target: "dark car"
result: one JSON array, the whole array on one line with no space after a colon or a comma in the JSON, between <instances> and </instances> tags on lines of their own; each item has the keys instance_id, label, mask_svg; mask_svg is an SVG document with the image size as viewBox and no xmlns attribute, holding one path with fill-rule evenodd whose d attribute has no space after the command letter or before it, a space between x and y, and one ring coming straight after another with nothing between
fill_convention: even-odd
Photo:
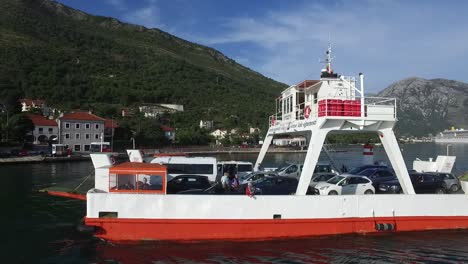
<instances>
[{"instance_id":1,"label":"dark car","mask_svg":"<svg viewBox=\"0 0 468 264\"><path fill-rule=\"evenodd\" d=\"M376 192L381 192L377 189L381 183L396 180L397 178L395 175L393 170L388 168L369 168L360 172L358 175L366 176L367 177L371 180Z\"/></svg>"},{"instance_id":2,"label":"dark car","mask_svg":"<svg viewBox=\"0 0 468 264\"><path fill-rule=\"evenodd\" d=\"M412 173L409 175L415 191L417 194L428 193L434 193L441 194L446 193L446 185L443 178L437 175L429 173ZM392 181L384 182L379 185L379 191L386 193L402 193L402 189L400 184L398 180L394 180Z\"/></svg>"},{"instance_id":3,"label":"dark car","mask_svg":"<svg viewBox=\"0 0 468 264\"><path fill-rule=\"evenodd\" d=\"M218 181L208 188L204 189L194 189L178 192L177 194L198 195L236 195L245 194L241 191L228 191L222 188L221 182Z\"/></svg>"},{"instance_id":4,"label":"dark car","mask_svg":"<svg viewBox=\"0 0 468 264\"><path fill-rule=\"evenodd\" d=\"M263 195L284 195L295 194L298 184L298 179L294 177L278 176L275 177L267 176L255 182L254 187L258 189L257 193ZM242 184L240 190L244 192L246 188L247 184Z\"/></svg>"},{"instance_id":5,"label":"dark car","mask_svg":"<svg viewBox=\"0 0 468 264\"><path fill-rule=\"evenodd\" d=\"M286 195L295 194L298 184L298 179L294 177L280 176L267 176L254 183L254 187L257 189L256 194L259 195ZM248 184L242 184L238 191L225 191L222 187L220 182L217 182L209 188L205 189L198 189L183 191L177 194L193 194L206 195L210 194L215 195L230 195L245 194L245 190ZM313 194L312 190L309 186L307 194Z\"/></svg>"},{"instance_id":6,"label":"dark car","mask_svg":"<svg viewBox=\"0 0 468 264\"><path fill-rule=\"evenodd\" d=\"M209 181L207 176L193 175L179 175L167 182L167 193L169 194L173 194L178 193L184 191L195 189L206 189L210 187L211 185Z\"/></svg>"},{"instance_id":7,"label":"dark car","mask_svg":"<svg viewBox=\"0 0 468 264\"><path fill-rule=\"evenodd\" d=\"M345 172L348 174L357 175L361 175L360 173L365 170L369 169L380 168L388 168L387 166L383 165L363 165L358 167L357 167L350 170L351 171Z\"/></svg>"}]
</instances>

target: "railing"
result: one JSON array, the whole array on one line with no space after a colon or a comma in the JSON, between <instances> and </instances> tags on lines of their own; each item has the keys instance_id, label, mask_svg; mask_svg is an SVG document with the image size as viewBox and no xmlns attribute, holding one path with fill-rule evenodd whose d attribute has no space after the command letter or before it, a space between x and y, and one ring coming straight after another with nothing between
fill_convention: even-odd
<instances>
[{"instance_id":1,"label":"railing","mask_svg":"<svg viewBox=\"0 0 468 264\"><path fill-rule=\"evenodd\" d=\"M318 98L317 103L313 104L310 102L302 103L295 106L292 112L285 114L280 112L270 116L270 126L274 126L284 121L289 121L320 118L324 117L351 118L359 119L360 118L371 118L377 120L382 119L380 120L396 119L396 98L365 97L362 101L360 97L355 97L351 99L347 99L342 97L327 97L323 98Z\"/></svg>"}]
</instances>

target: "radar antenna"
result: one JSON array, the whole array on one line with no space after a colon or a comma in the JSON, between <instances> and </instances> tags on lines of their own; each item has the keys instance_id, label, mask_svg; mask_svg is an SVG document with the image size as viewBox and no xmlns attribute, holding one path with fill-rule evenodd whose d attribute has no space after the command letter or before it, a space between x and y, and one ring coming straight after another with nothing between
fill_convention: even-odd
<instances>
[{"instance_id":1,"label":"radar antenna","mask_svg":"<svg viewBox=\"0 0 468 264\"><path fill-rule=\"evenodd\" d=\"M332 46L330 41L326 52L326 57L324 61L320 61L321 63L325 63L326 64L326 68L322 70L321 75L322 78L328 77L329 78L334 78L338 77L338 75L333 73L333 68L332 70L331 64L334 59L331 54L332 54Z\"/></svg>"}]
</instances>

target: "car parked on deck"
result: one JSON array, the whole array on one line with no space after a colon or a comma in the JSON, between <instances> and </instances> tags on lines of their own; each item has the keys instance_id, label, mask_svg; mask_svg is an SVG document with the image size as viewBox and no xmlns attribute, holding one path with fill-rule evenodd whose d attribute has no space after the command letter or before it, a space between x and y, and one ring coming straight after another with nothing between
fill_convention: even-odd
<instances>
[{"instance_id":1,"label":"car parked on deck","mask_svg":"<svg viewBox=\"0 0 468 264\"><path fill-rule=\"evenodd\" d=\"M433 173L435 174L442 177L446 185L446 190L451 193L456 193L460 188L460 180L455 176L451 173L448 173L437 172Z\"/></svg>"},{"instance_id":2,"label":"car parked on deck","mask_svg":"<svg viewBox=\"0 0 468 264\"><path fill-rule=\"evenodd\" d=\"M309 186L313 188L314 187L319 183L321 182L325 182L336 176L336 174L330 173L321 173L317 174L314 174L309 185Z\"/></svg>"},{"instance_id":3,"label":"car parked on deck","mask_svg":"<svg viewBox=\"0 0 468 264\"><path fill-rule=\"evenodd\" d=\"M294 177L278 176L267 176L262 178L255 182L254 186L258 189L258 194L265 195L282 195L295 194L298 184L298 179ZM240 188L241 192L245 193L245 189L247 186L247 184L243 184Z\"/></svg>"},{"instance_id":4,"label":"car parked on deck","mask_svg":"<svg viewBox=\"0 0 468 264\"><path fill-rule=\"evenodd\" d=\"M416 194L429 193L443 194L447 192L447 186L445 182L443 177L432 173L410 173L409 175L414 189ZM398 180L394 180L392 181L384 182L379 185L379 191L386 193L403 193L401 186Z\"/></svg>"},{"instance_id":5,"label":"car parked on deck","mask_svg":"<svg viewBox=\"0 0 468 264\"><path fill-rule=\"evenodd\" d=\"M255 182L265 177L269 176L273 177L278 176L278 173L274 171L255 171L257 172L252 172L248 174L243 176L239 176L239 180L240 184L246 184L249 182Z\"/></svg>"},{"instance_id":6,"label":"car parked on deck","mask_svg":"<svg viewBox=\"0 0 468 264\"><path fill-rule=\"evenodd\" d=\"M361 172L368 169L379 168L388 168L387 166L383 165L364 165L356 167L345 173L343 174L356 175L360 175Z\"/></svg>"},{"instance_id":7,"label":"car parked on deck","mask_svg":"<svg viewBox=\"0 0 468 264\"><path fill-rule=\"evenodd\" d=\"M393 170L394 169L384 168L370 168L363 170L357 174L360 175L365 176L371 180L376 192L380 192L378 189L380 183L381 183L389 181L396 180L397 178Z\"/></svg>"},{"instance_id":8,"label":"car parked on deck","mask_svg":"<svg viewBox=\"0 0 468 264\"><path fill-rule=\"evenodd\" d=\"M330 195L353 194L359 194L357 195L366 194L375 194L375 189L372 184L371 180L364 176L356 175L338 175L325 182L321 182L316 185L314 189L314 193L318 195Z\"/></svg>"},{"instance_id":9,"label":"car parked on deck","mask_svg":"<svg viewBox=\"0 0 468 264\"><path fill-rule=\"evenodd\" d=\"M167 193L170 194L175 194L184 191L196 189L206 189L210 187L211 185L209 181L207 176L195 175L179 175L167 182Z\"/></svg>"}]
</instances>

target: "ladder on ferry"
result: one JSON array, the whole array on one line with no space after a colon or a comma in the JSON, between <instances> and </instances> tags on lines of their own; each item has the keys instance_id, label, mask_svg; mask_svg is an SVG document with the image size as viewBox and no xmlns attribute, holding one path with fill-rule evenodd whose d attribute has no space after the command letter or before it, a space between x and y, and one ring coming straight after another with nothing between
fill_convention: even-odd
<instances>
[{"instance_id":1,"label":"ladder on ferry","mask_svg":"<svg viewBox=\"0 0 468 264\"><path fill-rule=\"evenodd\" d=\"M331 154L331 152L335 152L337 151L333 149L332 144L327 140L326 139L323 145L322 149L328 158L331 166L333 168L340 174L342 173L341 169L336 165L336 163L333 158Z\"/></svg>"}]
</instances>

